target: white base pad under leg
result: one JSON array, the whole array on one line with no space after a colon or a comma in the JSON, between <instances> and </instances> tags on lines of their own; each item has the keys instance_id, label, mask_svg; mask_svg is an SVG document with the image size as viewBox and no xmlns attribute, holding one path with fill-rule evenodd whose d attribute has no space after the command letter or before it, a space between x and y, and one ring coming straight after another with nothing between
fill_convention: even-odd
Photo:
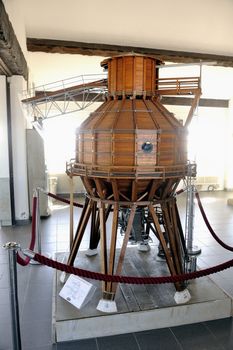
<instances>
[{"instance_id":1,"label":"white base pad under leg","mask_svg":"<svg viewBox=\"0 0 233 350\"><path fill-rule=\"evenodd\" d=\"M181 304L186 303L189 301L190 301L191 297L189 290L187 288L182 291L176 291L175 295L174 296L175 301L177 304Z\"/></svg>"},{"instance_id":2,"label":"white base pad under leg","mask_svg":"<svg viewBox=\"0 0 233 350\"><path fill-rule=\"evenodd\" d=\"M101 311L102 312L109 313L113 313L117 312L116 302L113 300L100 299L100 300L97 306L97 310Z\"/></svg>"},{"instance_id":3,"label":"white base pad under leg","mask_svg":"<svg viewBox=\"0 0 233 350\"><path fill-rule=\"evenodd\" d=\"M65 283L66 275L67 274L63 271L60 276L60 281L63 285Z\"/></svg>"},{"instance_id":4,"label":"white base pad under leg","mask_svg":"<svg viewBox=\"0 0 233 350\"><path fill-rule=\"evenodd\" d=\"M137 247L138 251L144 252L148 252L150 249L150 245L147 243L139 243Z\"/></svg>"},{"instance_id":5,"label":"white base pad under leg","mask_svg":"<svg viewBox=\"0 0 233 350\"><path fill-rule=\"evenodd\" d=\"M85 251L85 255L88 256L94 256L98 254L97 249L88 249Z\"/></svg>"}]
</instances>

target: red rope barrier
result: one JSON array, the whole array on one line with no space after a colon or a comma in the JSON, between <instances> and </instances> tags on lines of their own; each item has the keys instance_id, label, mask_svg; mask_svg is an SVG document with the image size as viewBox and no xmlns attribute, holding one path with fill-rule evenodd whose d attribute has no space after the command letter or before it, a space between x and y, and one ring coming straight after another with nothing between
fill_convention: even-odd
<instances>
[{"instance_id":1,"label":"red rope barrier","mask_svg":"<svg viewBox=\"0 0 233 350\"><path fill-rule=\"evenodd\" d=\"M30 250L34 250L36 238L36 220L37 214L36 216L37 206L37 202L38 198L35 196L33 197L32 210L32 219L31 236L31 241L29 247ZM17 253L17 263L18 263L23 266L29 265L30 259L29 257L26 257L25 259L20 256L18 252Z\"/></svg>"},{"instance_id":2,"label":"red rope barrier","mask_svg":"<svg viewBox=\"0 0 233 350\"><path fill-rule=\"evenodd\" d=\"M47 193L45 192L47 195L51 197L67 204L70 204L70 200L63 198L54 194L50 192ZM83 205L76 202L73 202L73 206L81 208L83 208Z\"/></svg>"},{"instance_id":3,"label":"red rope barrier","mask_svg":"<svg viewBox=\"0 0 233 350\"><path fill-rule=\"evenodd\" d=\"M183 189L178 190L175 194L178 195L184 192L186 190Z\"/></svg>"},{"instance_id":4,"label":"red rope barrier","mask_svg":"<svg viewBox=\"0 0 233 350\"><path fill-rule=\"evenodd\" d=\"M36 252L33 259L42 264L56 269L67 273L77 275L81 277L108 282L124 283L131 284L155 284L172 283L184 281L202 277L227 269L233 266L233 259L223 263L206 269L180 275L169 276L151 277L139 277L129 276L109 275L90 271L67 265L61 262L55 261L37 253Z\"/></svg>"},{"instance_id":5,"label":"red rope barrier","mask_svg":"<svg viewBox=\"0 0 233 350\"><path fill-rule=\"evenodd\" d=\"M211 234L216 241L224 248L228 250L233 252L233 247L230 246L224 243L216 234L212 228L208 220L203 208L198 192L196 192L195 195L197 199L198 205L200 210L205 223Z\"/></svg>"}]
</instances>

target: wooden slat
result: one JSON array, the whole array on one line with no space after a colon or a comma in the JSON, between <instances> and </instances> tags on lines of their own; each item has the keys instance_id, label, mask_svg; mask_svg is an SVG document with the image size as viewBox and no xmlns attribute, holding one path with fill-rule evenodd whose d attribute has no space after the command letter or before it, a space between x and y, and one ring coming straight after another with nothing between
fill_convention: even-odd
<instances>
[{"instance_id":1,"label":"wooden slat","mask_svg":"<svg viewBox=\"0 0 233 350\"><path fill-rule=\"evenodd\" d=\"M139 306L139 302L136 300L135 295L135 294L129 284L120 284L118 290L120 290L122 294L122 296L126 302L127 306L129 311L133 312L138 311L142 310L141 309ZM123 267L122 271L124 275L128 275L128 271L123 265ZM127 261L125 264L127 265Z\"/></svg>"},{"instance_id":2,"label":"wooden slat","mask_svg":"<svg viewBox=\"0 0 233 350\"><path fill-rule=\"evenodd\" d=\"M130 285L130 288L132 292L134 299L138 305L139 306L139 310L146 310L153 309L158 306L157 305L153 298L150 294L146 286L144 285ZM134 276L140 276L142 277L141 271L138 271L134 261L133 260L132 254L130 254L130 256L124 263L124 267L127 274L127 275Z\"/></svg>"}]
</instances>

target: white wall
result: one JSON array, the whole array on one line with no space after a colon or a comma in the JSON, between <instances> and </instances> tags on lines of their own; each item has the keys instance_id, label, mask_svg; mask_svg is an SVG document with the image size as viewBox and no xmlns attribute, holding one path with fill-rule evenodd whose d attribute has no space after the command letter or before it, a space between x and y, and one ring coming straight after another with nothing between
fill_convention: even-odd
<instances>
[{"instance_id":1,"label":"white wall","mask_svg":"<svg viewBox=\"0 0 233 350\"><path fill-rule=\"evenodd\" d=\"M6 89L6 76L0 76L0 225L11 225L11 218L10 195L10 189L9 182L10 184L9 173L9 162L8 141L8 137L7 114Z\"/></svg>"},{"instance_id":2,"label":"white wall","mask_svg":"<svg viewBox=\"0 0 233 350\"><path fill-rule=\"evenodd\" d=\"M39 52L28 52L28 62L35 86L39 86L60 80L66 79L85 74L103 74L103 69L100 64L104 57L92 56L72 55L50 54Z\"/></svg>"},{"instance_id":3,"label":"white wall","mask_svg":"<svg viewBox=\"0 0 233 350\"><path fill-rule=\"evenodd\" d=\"M9 163L8 142L8 136L7 119L7 115L6 94L6 77L4 76L0 76L0 178L4 178L9 177Z\"/></svg>"},{"instance_id":4,"label":"white wall","mask_svg":"<svg viewBox=\"0 0 233 350\"><path fill-rule=\"evenodd\" d=\"M27 167L26 150L26 136L25 132L26 126L26 120L22 112L20 95L25 88L25 83L24 79L20 76L14 76L10 78L11 105L12 125L12 140L13 160L14 182L15 208L15 216L16 220L27 220L29 217L28 194Z\"/></svg>"},{"instance_id":5,"label":"white wall","mask_svg":"<svg viewBox=\"0 0 233 350\"><path fill-rule=\"evenodd\" d=\"M217 177L218 189L223 190L226 186L226 175L227 163L231 157L229 151L227 139L228 129L228 115L229 113L227 108L222 108L198 107L189 128L188 145L189 154L188 156L189 160L197 162L197 182L199 181L198 177ZM183 106L166 106L168 110L174 114L176 118L185 121L189 111L189 107ZM206 189L208 186L203 185L203 189ZM203 180L208 182L208 179Z\"/></svg>"}]
</instances>

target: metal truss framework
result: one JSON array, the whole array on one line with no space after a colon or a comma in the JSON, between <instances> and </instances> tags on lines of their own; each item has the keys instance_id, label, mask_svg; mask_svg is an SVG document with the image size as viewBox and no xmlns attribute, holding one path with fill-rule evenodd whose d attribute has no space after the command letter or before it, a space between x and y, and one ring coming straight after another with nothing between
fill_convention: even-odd
<instances>
[{"instance_id":1,"label":"metal truss framework","mask_svg":"<svg viewBox=\"0 0 233 350\"><path fill-rule=\"evenodd\" d=\"M45 119L55 117L82 110L88 107L95 102L103 102L108 95L108 91L107 74L99 74L97 75L82 75L72 78L41 86L28 90L23 93L23 104L27 111L26 112L30 117L32 122L39 122ZM191 105L186 124L189 124L195 109L197 105L201 94L200 81L200 77L187 77L183 78L164 78L156 80L156 96L172 96L177 95L190 96L194 96Z\"/></svg>"},{"instance_id":2,"label":"metal truss framework","mask_svg":"<svg viewBox=\"0 0 233 350\"><path fill-rule=\"evenodd\" d=\"M98 75L83 75L69 79L41 86L28 90L23 93L23 98L22 102L27 110L27 115L30 115L32 121L38 121L82 110L88 107L95 102L103 102L105 94L107 93L107 85L106 74Z\"/></svg>"}]
</instances>

